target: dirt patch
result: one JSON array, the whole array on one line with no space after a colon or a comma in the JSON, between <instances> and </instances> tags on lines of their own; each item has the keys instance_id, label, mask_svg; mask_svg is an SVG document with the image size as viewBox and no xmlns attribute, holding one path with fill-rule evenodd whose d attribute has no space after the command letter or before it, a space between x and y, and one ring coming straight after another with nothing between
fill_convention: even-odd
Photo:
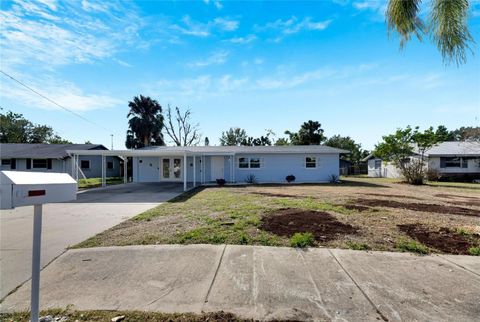
<instances>
[{"instance_id":1,"label":"dirt patch","mask_svg":"<svg viewBox=\"0 0 480 322\"><path fill-rule=\"evenodd\" d=\"M463 196L448 194L436 194L433 196L437 197L449 199L456 198L467 199L469 200L480 201L480 198L473 197L469 196Z\"/></svg>"},{"instance_id":2,"label":"dirt patch","mask_svg":"<svg viewBox=\"0 0 480 322\"><path fill-rule=\"evenodd\" d=\"M424 199L412 196L402 195L385 194L373 193L369 193L366 195L371 196L385 197L392 198L410 199L419 200L424 200Z\"/></svg>"},{"instance_id":3,"label":"dirt patch","mask_svg":"<svg viewBox=\"0 0 480 322\"><path fill-rule=\"evenodd\" d=\"M374 207L382 207L393 208L406 209L416 211L421 211L425 212L447 214L480 217L480 211L473 209L454 206L450 206L435 204L411 203L395 201L394 200L372 199L358 199L354 202L359 205Z\"/></svg>"},{"instance_id":4,"label":"dirt patch","mask_svg":"<svg viewBox=\"0 0 480 322\"><path fill-rule=\"evenodd\" d=\"M342 205L337 205L343 207L350 210L355 210L361 212L372 210L372 208L365 206L353 204L346 204Z\"/></svg>"},{"instance_id":5,"label":"dirt patch","mask_svg":"<svg viewBox=\"0 0 480 322\"><path fill-rule=\"evenodd\" d=\"M410 237L429 247L439 250L446 253L455 254L468 254L468 248L480 245L480 236L473 235L465 236L460 235L450 229L443 227L438 230L432 230L425 226L420 224L405 224L396 226Z\"/></svg>"},{"instance_id":6,"label":"dirt patch","mask_svg":"<svg viewBox=\"0 0 480 322\"><path fill-rule=\"evenodd\" d=\"M358 229L348 224L345 224L339 221L329 213L309 210L286 208L288 209L282 209L262 218L261 228L277 235L289 237L298 232L308 232L312 233L317 241L322 241L322 242L344 237L346 235L352 235L357 233Z\"/></svg>"},{"instance_id":7,"label":"dirt patch","mask_svg":"<svg viewBox=\"0 0 480 322\"><path fill-rule=\"evenodd\" d=\"M460 205L472 207L480 207L480 201L458 201L454 200L456 201L451 200L453 201L448 201L448 203L456 205Z\"/></svg>"},{"instance_id":8,"label":"dirt patch","mask_svg":"<svg viewBox=\"0 0 480 322\"><path fill-rule=\"evenodd\" d=\"M249 192L252 194L270 197L290 198L300 199L309 198L314 198L311 196L296 195L286 194L275 193L263 192Z\"/></svg>"}]
</instances>

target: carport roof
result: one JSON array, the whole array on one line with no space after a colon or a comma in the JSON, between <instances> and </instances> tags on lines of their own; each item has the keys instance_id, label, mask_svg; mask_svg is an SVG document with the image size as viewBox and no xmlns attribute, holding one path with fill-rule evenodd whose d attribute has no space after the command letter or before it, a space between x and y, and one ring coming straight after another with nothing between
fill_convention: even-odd
<instances>
[{"instance_id":1,"label":"carport roof","mask_svg":"<svg viewBox=\"0 0 480 322\"><path fill-rule=\"evenodd\" d=\"M322 145L309 145L307 146L202 146L180 147L167 147L163 146L159 147L151 147L134 150L119 150L97 151L76 151L73 149L67 151L72 154L89 155L97 154L108 155L134 156L175 155L184 154L191 155L195 154L206 155L221 155L244 154L248 154L252 153L259 154L329 154L338 154L349 153L349 151Z\"/></svg>"},{"instance_id":2,"label":"carport roof","mask_svg":"<svg viewBox=\"0 0 480 322\"><path fill-rule=\"evenodd\" d=\"M3 143L0 146L0 158L6 159L7 158L55 158L61 159L69 156L67 150L106 150L105 146L98 144L29 144Z\"/></svg>"}]
</instances>

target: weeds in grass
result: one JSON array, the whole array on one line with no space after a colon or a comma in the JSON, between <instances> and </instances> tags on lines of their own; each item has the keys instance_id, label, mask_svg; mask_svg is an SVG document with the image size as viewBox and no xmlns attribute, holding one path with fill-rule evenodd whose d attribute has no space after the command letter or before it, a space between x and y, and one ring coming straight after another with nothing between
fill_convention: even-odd
<instances>
[{"instance_id":1,"label":"weeds in grass","mask_svg":"<svg viewBox=\"0 0 480 322\"><path fill-rule=\"evenodd\" d=\"M412 241L402 240L397 243L396 248L403 252L412 252L420 254L428 254L429 252L428 248L425 246L415 241Z\"/></svg>"},{"instance_id":2,"label":"weeds in grass","mask_svg":"<svg viewBox=\"0 0 480 322\"><path fill-rule=\"evenodd\" d=\"M364 243L359 243L351 241L350 240L347 244L348 248L354 250L369 250L370 248L370 246L368 244Z\"/></svg>"},{"instance_id":3,"label":"weeds in grass","mask_svg":"<svg viewBox=\"0 0 480 322\"><path fill-rule=\"evenodd\" d=\"M463 228L457 228L456 231L456 233L463 236L468 236L472 234Z\"/></svg>"},{"instance_id":4,"label":"weeds in grass","mask_svg":"<svg viewBox=\"0 0 480 322\"><path fill-rule=\"evenodd\" d=\"M293 247L304 248L309 246L313 246L315 241L313 234L308 232L304 232L306 233L295 233L290 239L290 246Z\"/></svg>"},{"instance_id":5,"label":"weeds in grass","mask_svg":"<svg viewBox=\"0 0 480 322\"><path fill-rule=\"evenodd\" d=\"M477 247L471 247L468 249L468 253L473 256L480 256L480 246L475 246Z\"/></svg>"}]
</instances>

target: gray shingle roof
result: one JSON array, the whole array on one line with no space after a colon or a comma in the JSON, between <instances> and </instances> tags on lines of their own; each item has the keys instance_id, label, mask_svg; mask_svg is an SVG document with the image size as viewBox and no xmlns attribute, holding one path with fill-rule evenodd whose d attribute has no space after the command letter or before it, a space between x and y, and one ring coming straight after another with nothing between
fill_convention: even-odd
<instances>
[{"instance_id":1,"label":"gray shingle roof","mask_svg":"<svg viewBox=\"0 0 480 322\"><path fill-rule=\"evenodd\" d=\"M340 153L350 153L349 151L322 145L305 145L301 146L200 146L178 147L168 147L164 146L146 147L139 150L145 150L166 151L171 152L176 151L184 153L184 151L194 153L259 153L257 154L269 153L331 153L335 154Z\"/></svg>"},{"instance_id":2,"label":"gray shingle roof","mask_svg":"<svg viewBox=\"0 0 480 322\"><path fill-rule=\"evenodd\" d=\"M66 150L107 150L103 145L95 144L25 144L3 143L0 146L0 158L4 159L7 158L64 158L68 156Z\"/></svg>"},{"instance_id":3,"label":"gray shingle roof","mask_svg":"<svg viewBox=\"0 0 480 322\"><path fill-rule=\"evenodd\" d=\"M431 156L480 156L480 142L458 142L442 142L437 145L426 151L426 155Z\"/></svg>"}]
</instances>

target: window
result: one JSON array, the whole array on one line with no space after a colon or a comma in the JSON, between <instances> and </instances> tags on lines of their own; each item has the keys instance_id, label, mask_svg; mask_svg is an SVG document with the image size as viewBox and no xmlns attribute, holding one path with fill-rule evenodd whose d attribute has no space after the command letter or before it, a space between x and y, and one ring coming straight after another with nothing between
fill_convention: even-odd
<instances>
[{"instance_id":1,"label":"window","mask_svg":"<svg viewBox=\"0 0 480 322\"><path fill-rule=\"evenodd\" d=\"M239 158L239 168L249 168L249 162L248 158Z\"/></svg>"},{"instance_id":2,"label":"window","mask_svg":"<svg viewBox=\"0 0 480 322\"><path fill-rule=\"evenodd\" d=\"M11 164L11 160L9 159L2 159L1 164L1 165L5 165L6 166Z\"/></svg>"},{"instance_id":3,"label":"window","mask_svg":"<svg viewBox=\"0 0 480 322\"><path fill-rule=\"evenodd\" d=\"M316 168L317 164L316 163L316 157L306 157L305 160L305 167L308 168Z\"/></svg>"},{"instance_id":4,"label":"window","mask_svg":"<svg viewBox=\"0 0 480 322\"><path fill-rule=\"evenodd\" d=\"M460 167L461 167L461 158L459 157L444 157L446 158L441 158L441 162L443 166L443 168Z\"/></svg>"},{"instance_id":5,"label":"window","mask_svg":"<svg viewBox=\"0 0 480 322\"><path fill-rule=\"evenodd\" d=\"M107 169L114 169L114 163L112 161L108 161L110 162L107 162Z\"/></svg>"},{"instance_id":6,"label":"window","mask_svg":"<svg viewBox=\"0 0 480 322\"><path fill-rule=\"evenodd\" d=\"M380 169L381 167L381 165L382 161L380 160L375 160L375 166L374 164L375 169Z\"/></svg>"},{"instance_id":7,"label":"window","mask_svg":"<svg viewBox=\"0 0 480 322\"><path fill-rule=\"evenodd\" d=\"M81 160L80 168L81 167L83 169L90 169L90 161L88 160Z\"/></svg>"},{"instance_id":8,"label":"window","mask_svg":"<svg viewBox=\"0 0 480 322\"><path fill-rule=\"evenodd\" d=\"M238 167L241 169L257 169L261 168L261 159L257 157L242 157L238 159Z\"/></svg>"},{"instance_id":9,"label":"window","mask_svg":"<svg viewBox=\"0 0 480 322\"><path fill-rule=\"evenodd\" d=\"M32 166L33 168L37 168L46 169L48 164L48 163L47 159L33 159L32 162Z\"/></svg>"}]
</instances>

